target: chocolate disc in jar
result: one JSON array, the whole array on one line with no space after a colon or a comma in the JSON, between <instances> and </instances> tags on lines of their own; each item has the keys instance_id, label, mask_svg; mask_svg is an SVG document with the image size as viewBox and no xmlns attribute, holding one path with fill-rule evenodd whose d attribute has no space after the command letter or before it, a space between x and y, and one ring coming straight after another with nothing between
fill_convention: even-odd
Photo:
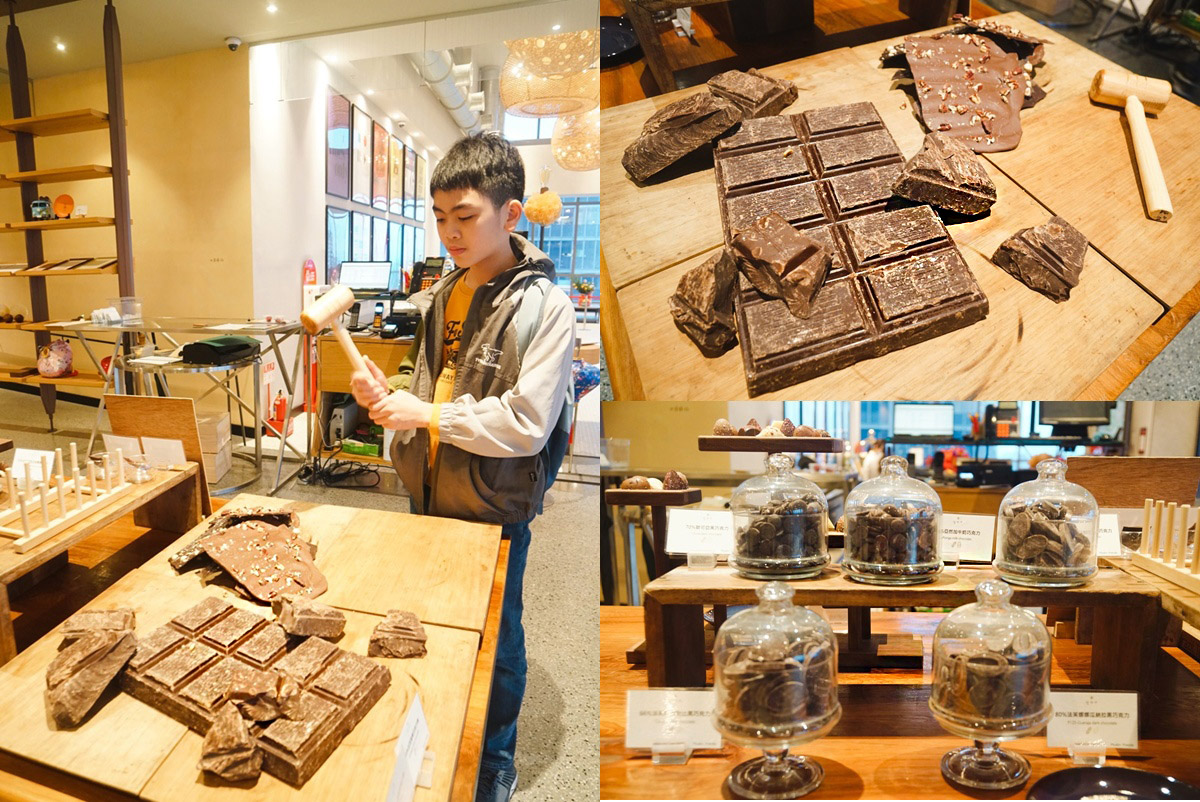
<instances>
[{"instance_id":1,"label":"chocolate disc in jar","mask_svg":"<svg viewBox=\"0 0 1200 802\"><path fill-rule=\"evenodd\" d=\"M1021 540L1028 536L1030 530L1031 520L1031 516L1022 509L1009 519L1007 530L1008 536L1012 539Z\"/></svg>"},{"instance_id":2,"label":"chocolate disc in jar","mask_svg":"<svg viewBox=\"0 0 1200 802\"><path fill-rule=\"evenodd\" d=\"M1048 541L1045 536L1039 535L1031 535L1023 540L1017 547L1015 551L1016 555L1022 559L1029 560L1033 559L1045 551Z\"/></svg>"}]
</instances>

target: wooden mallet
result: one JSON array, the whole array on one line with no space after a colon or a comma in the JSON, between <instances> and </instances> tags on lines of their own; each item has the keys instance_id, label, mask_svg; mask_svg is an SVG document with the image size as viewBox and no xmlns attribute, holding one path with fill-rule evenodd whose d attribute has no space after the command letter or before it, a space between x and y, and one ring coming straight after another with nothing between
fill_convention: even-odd
<instances>
[{"instance_id":1,"label":"wooden mallet","mask_svg":"<svg viewBox=\"0 0 1200 802\"><path fill-rule=\"evenodd\" d=\"M345 285L335 285L332 289L306 307L301 314L300 321L310 335L315 335L326 327L330 327L350 362L354 370L370 374L361 355L349 334L341 324L339 319L355 302L353 292Z\"/></svg>"},{"instance_id":2,"label":"wooden mallet","mask_svg":"<svg viewBox=\"0 0 1200 802\"><path fill-rule=\"evenodd\" d=\"M1093 79L1089 93L1091 100L1101 104L1124 107L1126 113L1148 218L1165 223L1169 220L1173 212L1168 192L1153 142L1145 118L1146 113L1158 114L1164 109L1172 94L1171 84L1167 81L1115 70L1100 70Z\"/></svg>"}]
</instances>

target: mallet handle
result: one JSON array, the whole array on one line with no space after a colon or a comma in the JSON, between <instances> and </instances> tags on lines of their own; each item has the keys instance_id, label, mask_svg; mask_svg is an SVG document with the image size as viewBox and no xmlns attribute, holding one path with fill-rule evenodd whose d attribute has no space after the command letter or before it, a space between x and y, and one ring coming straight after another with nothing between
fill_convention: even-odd
<instances>
[{"instance_id":1,"label":"mallet handle","mask_svg":"<svg viewBox=\"0 0 1200 802\"><path fill-rule=\"evenodd\" d=\"M335 321L332 325L332 330L354 370L367 372L367 368L361 355L347 330Z\"/></svg>"},{"instance_id":2,"label":"mallet handle","mask_svg":"<svg viewBox=\"0 0 1200 802\"><path fill-rule=\"evenodd\" d=\"M1136 95L1130 95L1126 100L1125 109L1131 135L1148 217L1156 221L1165 222L1169 220L1173 211L1165 181L1151 136L1146 122L1143 104Z\"/></svg>"}]
</instances>

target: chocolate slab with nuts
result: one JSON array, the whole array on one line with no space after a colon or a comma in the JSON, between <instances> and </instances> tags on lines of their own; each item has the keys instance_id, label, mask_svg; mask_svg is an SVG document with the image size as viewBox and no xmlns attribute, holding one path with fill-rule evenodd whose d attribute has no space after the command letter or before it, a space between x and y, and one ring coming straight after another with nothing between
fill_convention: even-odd
<instances>
[{"instance_id":1,"label":"chocolate slab with nuts","mask_svg":"<svg viewBox=\"0 0 1200 802\"><path fill-rule=\"evenodd\" d=\"M1084 262L1088 245L1086 237L1062 218L1055 215L1046 223L1040 226L1022 229L1002 243L992 257L991 261L1032 289L1057 302L1068 301L1071 289L1077 286Z\"/></svg>"},{"instance_id":2,"label":"chocolate slab with nuts","mask_svg":"<svg viewBox=\"0 0 1200 802\"><path fill-rule=\"evenodd\" d=\"M730 101L741 108L746 119L777 115L785 108L795 101L798 95L798 88L789 80L772 78L751 67L750 71L731 70L710 78L706 83L713 95Z\"/></svg>"},{"instance_id":3,"label":"chocolate slab with nuts","mask_svg":"<svg viewBox=\"0 0 1200 802\"><path fill-rule=\"evenodd\" d=\"M989 209L997 200L996 187L988 175L980 157L958 140L935 131L926 135L922 148L905 164L904 169L893 190L896 195L915 201L967 215L981 214Z\"/></svg>"},{"instance_id":4,"label":"chocolate slab with nuts","mask_svg":"<svg viewBox=\"0 0 1200 802\"><path fill-rule=\"evenodd\" d=\"M287 528L299 538L300 533L298 513L288 510L277 510L258 507L248 508L224 509L214 516L203 533L178 552L168 558L168 562L177 572L181 572L195 559L201 556L205 551L204 542L208 536L215 535L233 527L254 521ZM315 546L308 544L311 556L315 557Z\"/></svg>"},{"instance_id":5,"label":"chocolate slab with nuts","mask_svg":"<svg viewBox=\"0 0 1200 802\"><path fill-rule=\"evenodd\" d=\"M736 104L707 92L699 92L663 107L648 118L639 137L627 147L623 155L622 164L635 180L641 183L695 150L707 144L742 120L743 112Z\"/></svg>"},{"instance_id":6,"label":"chocolate slab with nuts","mask_svg":"<svg viewBox=\"0 0 1200 802\"><path fill-rule=\"evenodd\" d=\"M270 602L283 595L297 595L311 598L321 595L328 587L327 580L316 566L305 544L289 528L253 521L230 528L206 539L204 545L205 552L234 578L251 596L261 601Z\"/></svg>"},{"instance_id":7,"label":"chocolate slab with nuts","mask_svg":"<svg viewBox=\"0 0 1200 802\"><path fill-rule=\"evenodd\" d=\"M309 638L289 650L282 629L267 619L212 597L184 612L140 641L121 678L122 690L202 734L208 732L219 710L231 700L257 720L249 724L249 732L263 754L263 770L295 786L302 786L388 689L392 676L387 669L364 656L347 652L321 639Z\"/></svg>"},{"instance_id":8,"label":"chocolate slab with nuts","mask_svg":"<svg viewBox=\"0 0 1200 802\"><path fill-rule=\"evenodd\" d=\"M872 104L863 102L744 122L738 132L718 142L716 177L726 240L773 211L805 234L827 244L833 260L808 318L794 316L783 301L766 297L742 277L736 307L739 340L751 396L800 382L983 320L989 308L985 295L939 219L927 205L889 210L893 187L902 170L903 158Z\"/></svg>"}]
</instances>

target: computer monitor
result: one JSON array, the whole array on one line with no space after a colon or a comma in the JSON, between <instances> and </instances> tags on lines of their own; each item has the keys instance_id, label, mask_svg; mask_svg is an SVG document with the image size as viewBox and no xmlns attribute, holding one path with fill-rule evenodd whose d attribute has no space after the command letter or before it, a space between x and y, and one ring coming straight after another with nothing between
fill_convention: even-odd
<instances>
[{"instance_id":1,"label":"computer monitor","mask_svg":"<svg viewBox=\"0 0 1200 802\"><path fill-rule=\"evenodd\" d=\"M952 403L894 403L893 408L893 434L903 436L911 436L952 437L954 433L954 407Z\"/></svg>"},{"instance_id":2,"label":"computer monitor","mask_svg":"<svg viewBox=\"0 0 1200 802\"><path fill-rule=\"evenodd\" d=\"M1110 421L1110 411L1116 407L1115 402L1041 401L1038 406L1039 424L1052 426L1053 436L1086 438L1088 434L1088 426L1099 425L1107 425Z\"/></svg>"},{"instance_id":3,"label":"computer monitor","mask_svg":"<svg viewBox=\"0 0 1200 802\"><path fill-rule=\"evenodd\" d=\"M388 293L392 266L390 262L384 261L367 261L359 262L347 261L341 263L339 283L348 287L357 294L378 293Z\"/></svg>"}]
</instances>

